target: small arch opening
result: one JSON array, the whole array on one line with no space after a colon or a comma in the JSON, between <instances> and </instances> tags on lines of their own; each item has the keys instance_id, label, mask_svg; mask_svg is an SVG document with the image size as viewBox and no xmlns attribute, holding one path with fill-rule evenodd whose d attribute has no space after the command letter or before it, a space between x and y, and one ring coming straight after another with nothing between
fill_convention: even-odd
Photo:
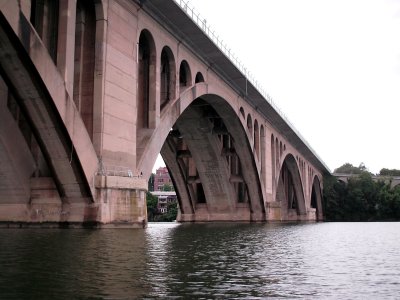
<instances>
[{"instance_id":1,"label":"small arch opening","mask_svg":"<svg viewBox=\"0 0 400 300\"><path fill-rule=\"evenodd\" d=\"M93 139L93 112L94 100L93 96L94 92L94 79L95 57L95 49L96 25L95 8L92 2L80 0L77 2L76 13L76 18L75 37L74 78L73 99L81 115L91 139Z\"/></svg>"},{"instance_id":2,"label":"small arch opening","mask_svg":"<svg viewBox=\"0 0 400 300\"><path fill-rule=\"evenodd\" d=\"M138 129L145 128L151 128L152 122L154 118L152 117L155 108L151 110L152 104L154 101L154 85L151 85L155 78L155 50L154 41L151 35L147 30L143 30L140 35L139 39L138 64L138 93L137 126Z\"/></svg>"},{"instance_id":3,"label":"small arch opening","mask_svg":"<svg viewBox=\"0 0 400 300\"><path fill-rule=\"evenodd\" d=\"M201 72L197 72L195 79L195 83L198 84L196 83L204 82L204 78Z\"/></svg>"},{"instance_id":4,"label":"small arch opening","mask_svg":"<svg viewBox=\"0 0 400 300\"><path fill-rule=\"evenodd\" d=\"M245 119L245 113L243 107L240 107L240 113L243 119Z\"/></svg>"},{"instance_id":5,"label":"small arch opening","mask_svg":"<svg viewBox=\"0 0 400 300\"><path fill-rule=\"evenodd\" d=\"M258 122L256 119L254 122L254 150L257 158L259 158L259 151L260 153L259 146L259 127Z\"/></svg>"},{"instance_id":6,"label":"small arch opening","mask_svg":"<svg viewBox=\"0 0 400 300\"><path fill-rule=\"evenodd\" d=\"M31 13L30 20L36 31L40 37L43 43L47 49L53 61L56 62L57 60L57 51L58 33L59 11L59 0L32 0L31 5Z\"/></svg>"},{"instance_id":7,"label":"small arch opening","mask_svg":"<svg viewBox=\"0 0 400 300\"><path fill-rule=\"evenodd\" d=\"M171 99L175 98L175 62L173 54L169 47L165 46L162 51L161 55L160 86L160 110L162 110Z\"/></svg>"},{"instance_id":8,"label":"small arch opening","mask_svg":"<svg viewBox=\"0 0 400 300\"><path fill-rule=\"evenodd\" d=\"M187 87L191 86L192 82L191 73L189 65L186 60L183 60L180 65L179 75L180 91L180 92L184 91Z\"/></svg>"},{"instance_id":9,"label":"small arch opening","mask_svg":"<svg viewBox=\"0 0 400 300\"><path fill-rule=\"evenodd\" d=\"M251 116L252 115L248 114L247 119L247 129L250 134L252 134L253 129L253 125Z\"/></svg>"},{"instance_id":10,"label":"small arch opening","mask_svg":"<svg viewBox=\"0 0 400 300\"><path fill-rule=\"evenodd\" d=\"M273 133L271 136L271 159L272 177L272 184L273 192L275 188L276 172L276 164L275 147L275 139Z\"/></svg>"}]
</instances>

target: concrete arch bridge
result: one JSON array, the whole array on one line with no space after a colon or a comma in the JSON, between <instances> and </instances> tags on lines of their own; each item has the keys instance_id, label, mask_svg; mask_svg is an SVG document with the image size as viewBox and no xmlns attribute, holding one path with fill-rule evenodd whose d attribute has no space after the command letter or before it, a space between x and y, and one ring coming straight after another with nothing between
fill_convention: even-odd
<instances>
[{"instance_id":1,"label":"concrete arch bridge","mask_svg":"<svg viewBox=\"0 0 400 300\"><path fill-rule=\"evenodd\" d=\"M5 0L0 3L0 158L0 221L4 224L47 224L117 226L144 226L147 221L145 197L148 179L158 154L163 156L176 187L180 209L178 222L225 221L296 221L321 220L323 216L321 201L323 174L330 171L305 141L279 112L210 36L205 25L190 16L190 12L173 0L136 1L132 0Z\"/></svg>"}]
</instances>

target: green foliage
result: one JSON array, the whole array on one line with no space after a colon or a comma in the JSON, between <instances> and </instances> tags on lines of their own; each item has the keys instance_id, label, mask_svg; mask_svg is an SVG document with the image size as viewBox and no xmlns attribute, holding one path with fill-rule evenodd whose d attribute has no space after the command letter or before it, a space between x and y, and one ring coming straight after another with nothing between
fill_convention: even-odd
<instances>
[{"instance_id":1,"label":"green foliage","mask_svg":"<svg viewBox=\"0 0 400 300\"><path fill-rule=\"evenodd\" d=\"M151 192L147 192L146 197L147 211L148 217L148 221L154 221L155 217L157 214L157 210L158 198L150 193Z\"/></svg>"},{"instance_id":2,"label":"green foliage","mask_svg":"<svg viewBox=\"0 0 400 300\"><path fill-rule=\"evenodd\" d=\"M171 185L166 183L166 185L165 183L162 187L162 191L174 191L174 187Z\"/></svg>"},{"instance_id":3,"label":"green foliage","mask_svg":"<svg viewBox=\"0 0 400 300\"><path fill-rule=\"evenodd\" d=\"M161 215L159 219L159 221L166 222L172 222L176 220L178 210L176 201L172 203L168 203L167 209L167 213Z\"/></svg>"},{"instance_id":4,"label":"green foliage","mask_svg":"<svg viewBox=\"0 0 400 300\"><path fill-rule=\"evenodd\" d=\"M368 171L364 164L362 163L358 166L360 167L356 167L349 163L345 163L345 164L338 168L334 170L334 173L351 174L360 174L364 172L368 172Z\"/></svg>"},{"instance_id":5,"label":"green foliage","mask_svg":"<svg viewBox=\"0 0 400 300\"><path fill-rule=\"evenodd\" d=\"M154 179L155 175L153 172L150 176L148 183L148 191L154 191Z\"/></svg>"},{"instance_id":6,"label":"green foliage","mask_svg":"<svg viewBox=\"0 0 400 300\"><path fill-rule=\"evenodd\" d=\"M390 182L374 181L371 175L367 171L350 178L347 184L337 180L335 177L331 176L324 179L324 211L326 220L333 221L377 221L400 220L400 187L394 188L390 188Z\"/></svg>"},{"instance_id":7,"label":"green foliage","mask_svg":"<svg viewBox=\"0 0 400 300\"><path fill-rule=\"evenodd\" d=\"M396 169L392 169L382 168L380 171L379 175L384 176L400 176L400 170Z\"/></svg>"},{"instance_id":8,"label":"green foliage","mask_svg":"<svg viewBox=\"0 0 400 300\"><path fill-rule=\"evenodd\" d=\"M147 207L148 221L151 222L170 222L175 221L177 216L178 210L177 204L176 202L168 203L167 210L167 212L163 214L160 214L157 207L158 203L158 198L150 193L151 192L147 192L146 197Z\"/></svg>"}]
</instances>

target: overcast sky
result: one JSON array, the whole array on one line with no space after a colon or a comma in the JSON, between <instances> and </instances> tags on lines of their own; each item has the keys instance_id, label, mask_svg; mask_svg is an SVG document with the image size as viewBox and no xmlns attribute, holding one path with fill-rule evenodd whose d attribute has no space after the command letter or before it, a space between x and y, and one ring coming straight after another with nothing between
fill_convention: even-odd
<instances>
[{"instance_id":1,"label":"overcast sky","mask_svg":"<svg viewBox=\"0 0 400 300\"><path fill-rule=\"evenodd\" d=\"M189 5L194 7L211 26L254 75L290 120L332 171L344 163L348 162L358 166L362 161L373 172L378 172L383 167L400 169L400 0L248 0L244 1L222 0L191 0Z\"/></svg>"},{"instance_id":2,"label":"overcast sky","mask_svg":"<svg viewBox=\"0 0 400 300\"><path fill-rule=\"evenodd\" d=\"M362 161L371 172L378 173L382 167L400 169L400 0L248 0L244 1L222 0L190 0L189 5L194 7L244 64L272 97L275 102L332 171L346 162L358 166Z\"/></svg>"}]
</instances>

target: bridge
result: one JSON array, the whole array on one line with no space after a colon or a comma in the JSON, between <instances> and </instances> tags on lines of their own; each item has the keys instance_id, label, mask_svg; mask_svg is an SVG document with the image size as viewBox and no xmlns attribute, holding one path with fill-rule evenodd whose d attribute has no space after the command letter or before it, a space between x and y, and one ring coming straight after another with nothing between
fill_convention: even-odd
<instances>
[{"instance_id":1,"label":"bridge","mask_svg":"<svg viewBox=\"0 0 400 300\"><path fill-rule=\"evenodd\" d=\"M375 182L381 181L391 185L389 187L394 188L400 185L400 176L393 176L375 175L371 175L371 177ZM337 178L337 180L347 184L351 178L356 178L361 174L357 174L337 173L332 173L333 176Z\"/></svg>"},{"instance_id":2,"label":"bridge","mask_svg":"<svg viewBox=\"0 0 400 300\"><path fill-rule=\"evenodd\" d=\"M207 25L182 2L171 0L2 0L0 4L0 177L0 220L1 224L44 225L129 227L146 226L147 219L146 204L147 183L157 156L161 153L174 182L179 204L178 222L230 221L314 221L323 219L321 200L323 175L330 170L273 103L271 99L213 35Z\"/></svg>"}]
</instances>

